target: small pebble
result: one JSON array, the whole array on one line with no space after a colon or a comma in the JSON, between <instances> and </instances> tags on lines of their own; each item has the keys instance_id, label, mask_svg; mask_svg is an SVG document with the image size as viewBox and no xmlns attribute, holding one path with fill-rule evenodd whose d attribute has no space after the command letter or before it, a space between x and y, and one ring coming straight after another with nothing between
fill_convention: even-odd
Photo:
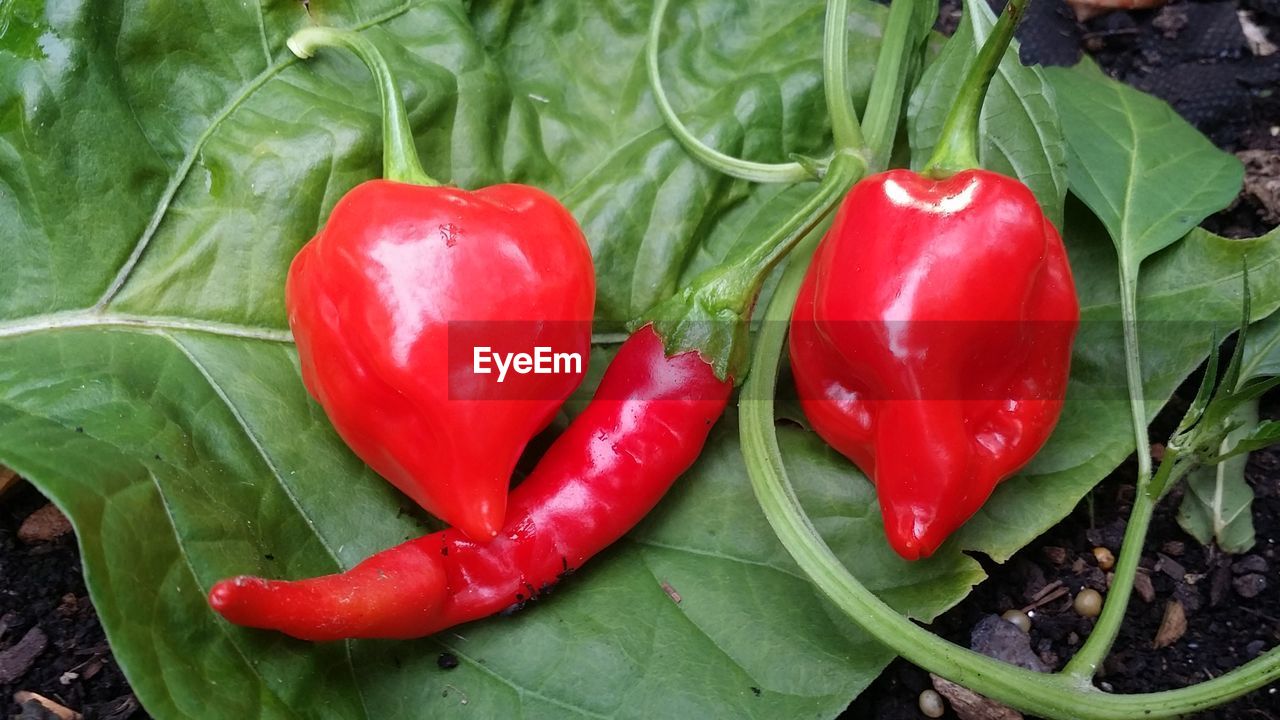
<instances>
[{"instance_id":1,"label":"small pebble","mask_svg":"<svg viewBox=\"0 0 1280 720\"><path fill-rule=\"evenodd\" d=\"M1184 566L1171 558L1164 555L1159 555L1159 558L1155 566L1154 570L1163 573L1175 581L1182 581L1186 574Z\"/></svg>"},{"instance_id":2,"label":"small pebble","mask_svg":"<svg viewBox=\"0 0 1280 720\"><path fill-rule=\"evenodd\" d=\"M933 689L926 689L921 692L918 699L919 708L922 714L929 718L942 718L946 711L946 707L941 695Z\"/></svg>"},{"instance_id":3,"label":"small pebble","mask_svg":"<svg viewBox=\"0 0 1280 720\"><path fill-rule=\"evenodd\" d=\"M1140 571L1135 575L1134 582L1134 589L1142 600L1149 603L1154 601L1155 597L1155 592L1153 584L1148 573Z\"/></svg>"},{"instance_id":4,"label":"small pebble","mask_svg":"<svg viewBox=\"0 0 1280 720\"><path fill-rule=\"evenodd\" d=\"M1260 594L1267 586L1266 579L1263 575L1254 573L1240 576L1234 579L1233 586L1237 594L1244 598L1249 599L1253 598Z\"/></svg>"},{"instance_id":5,"label":"small pebble","mask_svg":"<svg viewBox=\"0 0 1280 720\"><path fill-rule=\"evenodd\" d=\"M1237 575L1253 573L1260 573L1264 574L1268 572L1268 565L1265 559L1258 555L1248 555L1234 563L1231 567L1232 572Z\"/></svg>"},{"instance_id":6,"label":"small pebble","mask_svg":"<svg viewBox=\"0 0 1280 720\"><path fill-rule=\"evenodd\" d=\"M1267 643L1263 640L1254 640L1247 644L1244 649L1245 656L1248 660L1252 660L1262 654L1267 649Z\"/></svg>"},{"instance_id":7,"label":"small pebble","mask_svg":"<svg viewBox=\"0 0 1280 720\"><path fill-rule=\"evenodd\" d=\"M1002 614L1002 618L1020 629L1023 633L1030 632L1032 625L1031 617L1026 613L1017 609L1011 609Z\"/></svg>"},{"instance_id":8,"label":"small pebble","mask_svg":"<svg viewBox=\"0 0 1280 720\"><path fill-rule=\"evenodd\" d=\"M1098 546L1094 548L1092 552L1099 568L1104 571L1109 571L1115 566L1115 558L1112 552L1105 547Z\"/></svg>"},{"instance_id":9,"label":"small pebble","mask_svg":"<svg viewBox=\"0 0 1280 720\"><path fill-rule=\"evenodd\" d=\"M47 504L27 517L22 523L18 530L18 538L25 544L36 544L52 541L72 531L71 523L54 504Z\"/></svg>"},{"instance_id":10,"label":"small pebble","mask_svg":"<svg viewBox=\"0 0 1280 720\"><path fill-rule=\"evenodd\" d=\"M1179 601L1188 612L1195 612L1199 610L1203 603L1201 599L1201 593L1199 589L1196 585L1184 583L1179 583L1174 587L1173 598Z\"/></svg>"},{"instance_id":11,"label":"small pebble","mask_svg":"<svg viewBox=\"0 0 1280 720\"><path fill-rule=\"evenodd\" d=\"M59 616L68 617L75 615L79 608L79 599L72 593L67 593L62 596L60 603L55 611Z\"/></svg>"},{"instance_id":12,"label":"small pebble","mask_svg":"<svg viewBox=\"0 0 1280 720\"><path fill-rule=\"evenodd\" d=\"M1052 668L1046 667L1031 647L1030 636L1019 628L999 616L992 614L983 617L971 630L970 649L981 654L1036 672L1049 672ZM935 686L941 692L955 703L955 699L950 697L946 692Z\"/></svg>"},{"instance_id":13,"label":"small pebble","mask_svg":"<svg viewBox=\"0 0 1280 720\"><path fill-rule=\"evenodd\" d=\"M1096 617L1100 614L1103 603L1103 599L1100 593L1090 588L1086 588L1078 593L1074 598L1073 605L1075 612L1083 617Z\"/></svg>"}]
</instances>

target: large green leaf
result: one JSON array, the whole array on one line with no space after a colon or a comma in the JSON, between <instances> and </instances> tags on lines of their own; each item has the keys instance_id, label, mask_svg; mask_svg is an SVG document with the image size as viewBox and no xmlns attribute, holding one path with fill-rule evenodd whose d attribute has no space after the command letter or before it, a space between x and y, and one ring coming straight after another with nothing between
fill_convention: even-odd
<instances>
[{"instance_id":1,"label":"large green leaf","mask_svg":"<svg viewBox=\"0 0 1280 720\"><path fill-rule=\"evenodd\" d=\"M1117 280L1123 297L1130 302L1123 319L1127 324L1150 320L1143 308L1136 305L1142 262L1178 240L1206 216L1222 207L1237 194L1244 174L1240 161L1215 147L1160 99L1144 95L1106 76L1090 59L1072 68L1051 68L1048 75L1062 99L1060 105L1068 140L1071 188L1098 216L1116 247L1119 269ZM1244 480L1244 459L1235 459L1193 473L1180 517L1184 527L1205 541L1215 536L1230 550L1241 550L1254 542L1249 507L1252 494ZM1140 388L1132 396L1136 415L1153 412L1150 398L1144 399ZM1241 408L1241 420L1256 419L1256 408ZM1147 351L1143 343L1131 343L1130 358ZM1146 367L1140 371L1146 385Z\"/></svg>"},{"instance_id":2,"label":"large green leaf","mask_svg":"<svg viewBox=\"0 0 1280 720\"><path fill-rule=\"evenodd\" d=\"M1208 215L1224 207L1238 194L1243 178L1243 166L1235 157L1218 149L1162 100L1146 95L1104 75L1093 61L1086 59L1073 68L1048 68L1046 74L1061 98L1059 105L1070 154L1070 184L1073 191L1094 211L1110 231L1124 266L1136 270L1143 260L1179 239Z\"/></svg>"},{"instance_id":3,"label":"large green leaf","mask_svg":"<svg viewBox=\"0 0 1280 720\"><path fill-rule=\"evenodd\" d=\"M73 518L83 550L87 584L121 664L149 712L158 717L756 717L835 716L890 657L816 595L777 543L756 506L741 466L731 414L716 431L703 458L643 526L540 604L517 616L477 623L413 643L360 642L317 646L227 625L206 609L203 592L219 577L244 572L295 578L329 572L422 531L427 521L348 453L302 388L284 320L280 282L291 256L346 190L379 171L376 91L358 62L327 52L304 66L287 54L282 41L309 20L300 4L172 6L25 0L0 36L0 461L28 476ZM794 207L807 188L755 188L700 169L662 129L645 82L641 54L647 2L519 3L436 1L346 4L311 0L316 21L364 29L398 72L427 171L469 187L505 179L538 183L563 198L588 231L599 266L601 330L627 318ZM1050 448L953 542L927 563L906 564L887 549L868 483L810 433L786 428L781 441L802 499L829 541L865 581L906 613L928 619L960 599L982 575L963 546L1005 557L1060 517L1129 451L1118 393L1114 252L1089 215L1077 207L1065 226L1090 326L1078 347L1071 405ZM696 130L723 149L766 161L820 151L827 141L819 75L821 4L681 2L673 11L662 66L677 105ZM1234 318L1240 254L1249 250L1259 313L1280 301L1275 240L1235 244L1195 234L1150 261L1144 317ZM1208 341L1187 330L1149 332L1147 360L1151 397L1163 399L1204 355ZM863 94L883 9L861 2L851 16L852 76ZM446 648L463 659L456 671L439 670L435 656Z\"/></svg>"}]
</instances>

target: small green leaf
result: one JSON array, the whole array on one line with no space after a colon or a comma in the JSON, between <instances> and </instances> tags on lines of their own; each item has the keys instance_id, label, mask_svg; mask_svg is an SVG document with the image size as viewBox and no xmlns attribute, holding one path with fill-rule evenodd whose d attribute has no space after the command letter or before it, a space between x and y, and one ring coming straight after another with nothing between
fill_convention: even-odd
<instances>
[{"instance_id":1,"label":"small green leaf","mask_svg":"<svg viewBox=\"0 0 1280 720\"><path fill-rule=\"evenodd\" d=\"M1217 384L1218 366L1220 361L1219 354L1216 349L1220 346L1216 332L1211 337L1209 346L1211 350L1208 359L1206 369L1196 394L1189 406L1187 411L1173 435L1176 436L1189 429L1199 421L1208 407Z\"/></svg>"},{"instance_id":2,"label":"small green leaf","mask_svg":"<svg viewBox=\"0 0 1280 720\"><path fill-rule=\"evenodd\" d=\"M1280 441L1280 422L1268 420L1251 428L1242 424L1238 429L1248 432L1232 445L1228 443L1223 446L1229 448L1223 454L1211 459L1214 463L1265 448ZM1280 386L1279 382L1270 386L1272 387Z\"/></svg>"},{"instance_id":3,"label":"small green leaf","mask_svg":"<svg viewBox=\"0 0 1280 720\"><path fill-rule=\"evenodd\" d=\"M1231 393L1231 399L1235 402L1244 402L1254 400L1273 388L1280 386L1280 376L1272 376L1263 378L1254 378L1245 382L1235 391Z\"/></svg>"},{"instance_id":4,"label":"small green leaf","mask_svg":"<svg viewBox=\"0 0 1280 720\"><path fill-rule=\"evenodd\" d=\"M1073 68L1046 68L1045 74L1056 91L1067 142L1070 189L1088 205L1107 227L1124 262L1136 272L1141 261L1178 240L1208 215L1226 206L1240 190L1244 171L1239 159L1217 148L1171 109L1167 103L1109 78L1088 58Z\"/></svg>"},{"instance_id":5,"label":"small green leaf","mask_svg":"<svg viewBox=\"0 0 1280 720\"><path fill-rule=\"evenodd\" d=\"M1241 381L1243 360L1251 323L1251 299L1249 289L1249 270L1246 262L1242 270L1241 280L1242 284L1241 319L1238 329L1235 347L1221 382L1222 387L1226 389L1226 394L1231 394L1235 392Z\"/></svg>"},{"instance_id":6,"label":"small green leaf","mask_svg":"<svg viewBox=\"0 0 1280 720\"><path fill-rule=\"evenodd\" d=\"M1269 316L1253 324L1249 331L1249 338L1246 345L1241 377L1248 379L1263 376L1280 376L1280 312Z\"/></svg>"},{"instance_id":7,"label":"small green leaf","mask_svg":"<svg viewBox=\"0 0 1280 720\"><path fill-rule=\"evenodd\" d=\"M1193 421L1192 414L1201 402L1200 393L1175 437L1202 419L1202 424L1185 433L1187 442L1202 446L1206 441L1197 442L1196 436L1201 427L1215 445L1216 454L1203 459L1204 466L1196 468L1188 477L1188 491L1179 510L1178 520L1184 528L1204 544L1216 541L1221 548L1230 553L1246 552L1255 542L1251 512L1253 493L1244 476L1249 453L1280 442L1280 423L1273 421L1259 423L1259 399L1262 394L1280 385L1280 376L1266 376L1280 367L1271 360L1276 351L1277 315L1250 326L1250 296L1248 292L1248 266L1241 278L1246 291L1242 303L1244 316L1230 368L1222 382L1225 391L1208 402L1208 408L1199 412ZM1212 352L1202 388L1211 385L1216 375L1218 352ZM1219 442L1216 438L1223 431L1227 434Z\"/></svg>"},{"instance_id":8,"label":"small green leaf","mask_svg":"<svg viewBox=\"0 0 1280 720\"><path fill-rule=\"evenodd\" d=\"M1195 469L1187 477L1187 489L1177 516L1179 524L1202 544L1216 543L1226 552L1235 554L1248 551L1256 541L1251 511L1254 494L1245 479L1246 454L1228 453L1220 462ZM1221 443L1224 451L1245 441L1263 428L1258 426L1258 406L1256 400L1239 405L1232 417L1240 425ZM1274 427L1271 432L1280 431L1280 427Z\"/></svg>"}]
</instances>

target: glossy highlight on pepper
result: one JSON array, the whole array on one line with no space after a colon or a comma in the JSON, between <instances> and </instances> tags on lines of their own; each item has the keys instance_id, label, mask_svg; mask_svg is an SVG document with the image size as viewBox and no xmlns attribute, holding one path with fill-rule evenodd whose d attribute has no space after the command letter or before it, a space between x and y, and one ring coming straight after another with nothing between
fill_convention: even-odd
<instances>
[{"instance_id":1,"label":"glossy highlight on pepper","mask_svg":"<svg viewBox=\"0 0 1280 720\"><path fill-rule=\"evenodd\" d=\"M857 464L875 484L890 545L908 560L929 555L986 501L996 485L1025 465L1047 440L1061 412L1080 310L1063 242L1025 184L985 170L964 170L940 181L901 169L863 179L846 197L817 252L799 293L790 332L790 358L803 410L814 428L826 441Z\"/></svg>"}]
</instances>

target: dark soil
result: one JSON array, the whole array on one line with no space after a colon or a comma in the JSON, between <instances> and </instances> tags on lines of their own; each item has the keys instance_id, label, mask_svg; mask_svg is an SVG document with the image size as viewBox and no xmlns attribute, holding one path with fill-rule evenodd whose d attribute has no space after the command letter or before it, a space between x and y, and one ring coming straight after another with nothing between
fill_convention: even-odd
<instances>
[{"instance_id":1,"label":"dark soil","mask_svg":"<svg viewBox=\"0 0 1280 720\"><path fill-rule=\"evenodd\" d=\"M21 717L25 720L56 718L28 702L26 710L13 700L18 691L33 691L63 706L81 712L87 720L121 720L145 717L113 658L85 588L75 537L69 533L50 541L27 544L18 539L18 529L29 515L48 504L30 485L22 484L0 498L0 700L8 717ZM20 644L39 652L32 657L13 651Z\"/></svg>"},{"instance_id":2,"label":"dark soil","mask_svg":"<svg viewBox=\"0 0 1280 720\"><path fill-rule=\"evenodd\" d=\"M1261 58L1248 50L1237 11L1243 10L1280 45L1280 0L1177 2L1157 11L1114 12L1079 23L1062 0L1035 0L1020 32L1026 60L1068 65L1087 52L1115 77L1164 98L1225 150L1267 152L1274 163L1280 140L1280 53ZM1251 457L1247 476L1258 496L1253 512L1259 543L1248 556L1232 558L1205 548L1184 533L1173 519L1179 497L1166 498L1157 513L1142 562L1153 596L1149 601L1135 595L1114 651L1098 680L1104 689L1132 693L1186 686L1220 674L1280 643L1280 564L1274 538L1280 538L1280 452L1270 450ZM34 691L91 719L120 720L146 718L114 662L86 593L74 540L70 535L29 546L16 538L21 522L46 502L25 484L0 498L0 696L10 717L51 718L29 702L25 708L12 701L15 691ZM967 647L972 629L986 616L1034 604L1038 594L1057 583L1072 595L1086 587L1106 592L1107 576L1097 565L1093 550L1101 546L1117 554L1133 490L1131 461L1096 488L1078 510L1004 565L985 562L990 578L931 627L938 634ZM918 694L930 685L926 673L898 660L849 709L843 718L919 719ZM1074 613L1068 594L1034 609L1030 647L1050 668L1060 668L1088 634L1093 622ZM1280 220L1265 198L1247 192L1234 207L1209 219L1205 226L1231 236L1256 237ZM1280 699L1274 686L1200 716L1222 720L1280 719ZM1169 603L1177 601L1186 612L1187 632L1166 648L1155 650L1152 644ZM938 27L954 29L958 2L944 1ZM1280 415L1275 397L1263 404L1268 418ZM33 648L33 656L24 660L20 647Z\"/></svg>"},{"instance_id":3,"label":"dark soil","mask_svg":"<svg viewBox=\"0 0 1280 720\"><path fill-rule=\"evenodd\" d=\"M1258 495L1253 510L1258 542L1250 553L1235 558L1204 547L1180 529L1174 517L1182 495L1176 491L1159 505L1143 554L1140 572L1150 580L1150 601L1136 591L1115 646L1098 678L1100 688L1120 693L1139 693L1184 687L1222 674L1280 644L1280 563L1275 538L1280 538L1280 450L1253 454L1246 476ZM1062 586L1068 593L1031 611L1030 646L1050 669L1060 669L1087 637L1095 621L1073 611L1072 596L1087 587L1105 594L1109 580L1096 561L1093 550L1102 546L1117 556L1134 490L1131 480L1137 467L1130 461L1094 490L1077 511L1035 541L1004 565L983 562L990 576L965 600L930 626L931 631L968 648L972 630L986 617L1033 606L1046 589ZM898 659L854 702L843 717L888 720L917 720L923 717L917 707L919 692L931 686L928 674ZM1202 720L1265 720L1280 718L1280 695L1274 685L1196 717ZM1163 650L1152 647L1169 604L1179 602L1186 616L1186 633ZM1280 409L1273 397L1263 414L1276 419Z\"/></svg>"}]
</instances>

